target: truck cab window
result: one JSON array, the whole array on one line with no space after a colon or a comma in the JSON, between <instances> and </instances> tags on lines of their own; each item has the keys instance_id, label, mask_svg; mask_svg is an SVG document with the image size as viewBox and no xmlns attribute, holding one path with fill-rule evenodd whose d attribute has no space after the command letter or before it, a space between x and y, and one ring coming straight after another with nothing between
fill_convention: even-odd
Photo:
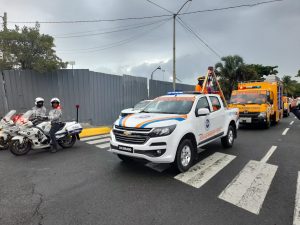
<instances>
[{"instance_id":1,"label":"truck cab window","mask_svg":"<svg viewBox=\"0 0 300 225\"><path fill-rule=\"evenodd\" d=\"M216 111L220 109L221 107L221 106L220 102L218 98L214 96L210 96L209 98L210 98L212 104L213 110L214 111Z\"/></svg>"},{"instance_id":2,"label":"truck cab window","mask_svg":"<svg viewBox=\"0 0 300 225\"><path fill-rule=\"evenodd\" d=\"M200 98L196 106L195 112L199 112L197 111L202 108L206 108L210 111L211 111L210 108L208 101L206 97L201 97L203 98Z\"/></svg>"}]
</instances>

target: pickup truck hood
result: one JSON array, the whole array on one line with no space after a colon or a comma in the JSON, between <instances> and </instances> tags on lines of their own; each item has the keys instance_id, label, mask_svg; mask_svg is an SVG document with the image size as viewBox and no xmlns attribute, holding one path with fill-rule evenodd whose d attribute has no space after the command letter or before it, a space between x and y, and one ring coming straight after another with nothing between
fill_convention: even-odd
<instances>
[{"instance_id":1,"label":"pickup truck hood","mask_svg":"<svg viewBox=\"0 0 300 225\"><path fill-rule=\"evenodd\" d=\"M138 113L142 110L135 110L132 108L127 108L129 109L125 109L121 111L121 113L128 114Z\"/></svg>"},{"instance_id":2,"label":"pickup truck hood","mask_svg":"<svg viewBox=\"0 0 300 225\"><path fill-rule=\"evenodd\" d=\"M187 116L187 115L170 114L166 114L146 113L140 113L136 114L132 114L125 117L123 117L119 119L115 122L115 125L128 127L145 128L152 128L159 127L168 126L180 123L182 121L186 120Z\"/></svg>"}]
</instances>

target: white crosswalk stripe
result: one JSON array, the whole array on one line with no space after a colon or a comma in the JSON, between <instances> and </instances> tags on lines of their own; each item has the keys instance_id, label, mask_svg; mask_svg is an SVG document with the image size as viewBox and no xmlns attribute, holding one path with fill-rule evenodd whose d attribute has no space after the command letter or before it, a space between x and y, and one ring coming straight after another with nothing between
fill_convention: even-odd
<instances>
[{"instance_id":1,"label":"white crosswalk stripe","mask_svg":"<svg viewBox=\"0 0 300 225\"><path fill-rule=\"evenodd\" d=\"M108 134L103 134L105 135L100 135L84 138L83 138L80 140L86 143L91 145L95 145L96 147L101 149L105 149L110 147L110 138L107 138L111 136Z\"/></svg>"},{"instance_id":2,"label":"white crosswalk stripe","mask_svg":"<svg viewBox=\"0 0 300 225\"><path fill-rule=\"evenodd\" d=\"M88 141L97 139L101 138L110 137L110 134L106 134L104 135L100 135L89 137L79 139L82 141Z\"/></svg>"},{"instance_id":3,"label":"white crosswalk stripe","mask_svg":"<svg viewBox=\"0 0 300 225\"><path fill-rule=\"evenodd\" d=\"M109 143L105 143L98 145L96 145L97 148L104 149L110 147L110 143L108 142Z\"/></svg>"},{"instance_id":4,"label":"white crosswalk stripe","mask_svg":"<svg viewBox=\"0 0 300 225\"><path fill-rule=\"evenodd\" d=\"M225 189L219 196L219 198L246 210L250 212L258 215L270 186L277 170L278 166L273 165L262 162L251 160L246 165L242 170Z\"/></svg>"},{"instance_id":5,"label":"white crosswalk stripe","mask_svg":"<svg viewBox=\"0 0 300 225\"><path fill-rule=\"evenodd\" d=\"M189 171L176 175L178 176L173 177L178 180L196 188L200 188L202 186L207 182L225 167L233 160L236 156L226 154L218 152L217 152L212 155L206 158L198 163L192 167L191 167Z\"/></svg>"},{"instance_id":6,"label":"white crosswalk stripe","mask_svg":"<svg viewBox=\"0 0 300 225\"><path fill-rule=\"evenodd\" d=\"M105 142L109 142L110 140L110 138L102 138L104 139L99 139L87 142L86 143L91 145L105 143Z\"/></svg>"},{"instance_id":7,"label":"white crosswalk stripe","mask_svg":"<svg viewBox=\"0 0 300 225\"><path fill-rule=\"evenodd\" d=\"M297 187L295 201L295 207L294 212L293 225L300 225L300 171L298 172Z\"/></svg>"}]
</instances>

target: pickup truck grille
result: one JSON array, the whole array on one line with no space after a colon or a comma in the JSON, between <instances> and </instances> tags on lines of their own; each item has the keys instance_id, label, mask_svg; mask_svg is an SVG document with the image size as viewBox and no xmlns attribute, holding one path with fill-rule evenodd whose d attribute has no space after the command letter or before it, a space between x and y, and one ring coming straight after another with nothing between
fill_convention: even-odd
<instances>
[{"instance_id":1,"label":"pickup truck grille","mask_svg":"<svg viewBox=\"0 0 300 225\"><path fill-rule=\"evenodd\" d=\"M119 130L126 131L141 132L150 132L152 128L140 128L130 127L126 127L115 125L115 128Z\"/></svg>"},{"instance_id":2,"label":"pickup truck grille","mask_svg":"<svg viewBox=\"0 0 300 225\"><path fill-rule=\"evenodd\" d=\"M151 132L151 128L133 128L125 127L115 126L115 128L113 131L116 141L123 143L132 144L137 144L141 145L145 143L150 139L149 132L150 130Z\"/></svg>"}]
</instances>

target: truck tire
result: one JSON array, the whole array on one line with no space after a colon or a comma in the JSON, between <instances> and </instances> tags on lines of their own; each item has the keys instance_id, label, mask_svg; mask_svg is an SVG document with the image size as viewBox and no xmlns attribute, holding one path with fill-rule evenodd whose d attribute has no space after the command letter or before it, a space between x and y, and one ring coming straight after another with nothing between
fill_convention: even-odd
<instances>
[{"instance_id":1,"label":"truck tire","mask_svg":"<svg viewBox=\"0 0 300 225\"><path fill-rule=\"evenodd\" d=\"M235 130L234 127L231 125L229 125L227 135L225 137L221 138L221 142L223 147L226 148L230 148L232 147L234 143L234 138L235 140L234 135Z\"/></svg>"},{"instance_id":2,"label":"truck tire","mask_svg":"<svg viewBox=\"0 0 300 225\"><path fill-rule=\"evenodd\" d=\"M175 168L180 172L185 172L193 165L195 160L196 152L195 148L191 140L187 139L185 139L181 141L178 147L174 164Z\"/></svg>"},{"instance_id":3,"label":"truck tire","mask_svg":"<svg viewBox=\"0 0 300 225\"><path fill-rule=\"evenodd\" d=\"M116 155L120 158L118 159L121 159L123 162L128 163L133 161L133 157L132 159L131 157L119 154Z\"/></svg>"}]
</instances>

